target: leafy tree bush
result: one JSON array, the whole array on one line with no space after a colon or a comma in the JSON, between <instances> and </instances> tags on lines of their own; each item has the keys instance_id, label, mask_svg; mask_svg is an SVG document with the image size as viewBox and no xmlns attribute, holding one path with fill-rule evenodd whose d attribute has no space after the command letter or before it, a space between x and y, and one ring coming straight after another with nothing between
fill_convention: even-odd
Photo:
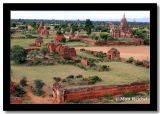
<instances>
[{"instance_id":1,"label":"leafy tree bush","mask_svg":"<svg viewBox=\"0 0 160 114\"><path fill-rule=\"evenodd\" d=\"M54 81L58 82L62 80L61 79L60 77L53 77Z\"/></svg>"},{"instance_id":2,"label":"leafy tree bush","mask_svg":"<svg viewBox=\"0 0 160 114\"><path fill-rule=\"evenodd\" d=\"M150 43L150 39L148 38L144 38L144 43L145 45L149 45Z\"/></svg>"},{"instance_id":3,"label":"leafy tree bush","mask_svg":"<svg viewBox=\"0 0 160 114\"><path fill-rule=\"evenodd\" d=\"M143 61L136 60L135 62L134 60L134 64L138 66L139 66L143 65Z\"/></svg>"},{"instance_id":4,"label":"leafy tree bush","mask_svg":"<svg viewBox=\"0 0 160 114\"><path fill-rule=\"evenodd\" d=\"M12 23L11 27L16 27L16 23Z\"/></svg>"},{"instance_id":5,"label":"leafy tree bush","mask_svg":"<svg viewBox=\"0 0 160 114\"><path fill-rule=\"evenodd\" d=\"M20 80L20 85L23 87L27 86L27 79L28 78L24 77Z\"/></svg>"},{"instance_id":6,"label":"leafy tree bush","mask_svg":"<svg viewBox=\"0 0 160 114\"><path fill-rule=\"evenodd\" d=\"M35 87L33 90L33 93L38 96L41 96L42 94L42 89L45 84L45 83L41 81L43 80L38 80L40 79L34 81Z\"/></svg>"},{"instance_id":7,"label":"leafy tree bush","mask_svg":"<svg viewBox=\"0 0 160 114\"><path fill-rule=\"evenodd\" d=\"M64 38L59 42L64 43L66 42L66 38Z\"/></svg>"},{"instance_id":8,"label":"leafy tree bush","mask_svg":"<svg viewBox=\"0 0 160 114\"><path fill-rule=\"evenodd\" d=\"M21 87L19 87L21 86L17 84L16 86L15 84L15 89L14 96L19 97L24 97L26 95L26 91Z\"/></svg>"},{"instance_id":9,"label":"leafy tree bush","mask_svg":"<svg viewBox=\"0 0 160 114\"><path fill-rule=\"evenodd\" d=\"M76 78L83 78L83 75L77 75Z\"/></svg>"},{"instance_id":10,"label":"leafy tree bush","mask_svg":"<svg viewBox=\"0 0 160 114\"><path fill-rule=\"evenodd\" d=\"M67 79L73 79L74 77L74 75L70 75L65 78Z\"/></svg>"},{"instance_id":11,"label":"leafy tree bush","mask_svg":"<svg viewBox=\"0 0 160 114\"><path fill-rule=\"evenodd\" d=\"M56 34L61 35L62 34L61 30L58 30Z\"/></svg>"},{"instance_id":12,"label":"leafy tree bush","mask_svg":"<svg viewBox=\"0 0 160 114\"><path fill-rule=\"evenodd\" d=\"M92 34L91 33L91 29L94 27L92 21L89 20L91 19L86 19L85 24L85 29L88 35Z\"/></svg>"},{"instance_id":13,"label":"leafy tree bush","mask_svg":"<svg viewBox=\"0 0 160 114\"><path fill-rule=\"evenodd\" d=\"M106 41L110 38L111 38L110 34L102 33L101 32L100 37L101 39L105 41Z\"/></svg>"},{"instance_id":14,"label":"leafy tree bush","mask_svg":"<svg viewBox=\"0 0 160 114\"><path fill-rule=\"evenodd\" d=\"M22 47L18 45L16 45L12 47L11 52L11 61L12 59L15 63L20 64L25 62L27 54L26 50Z\"/></svg>"},{"instance_id":15,"label":"leafy tree bush","mask_svg":"<svg viewBox=\"0 0 160 114\"><path fill-rule=\"evenodd\" d=\"M133 63L134 62L134 58L132 57L131 57L125 62L129 63Z\"/></svg>"},{"instance_id":16,"label":"leafy tree bush","mask_svg":"<svg viewBox=\"0 0 160 114\"><path fill-rule=\"evenodd\" d=\"M96 76L92 76L88 78L96 82L99 81L99 82L103 80L99 77L95 75Z\"/></svg>"}]
</instances>

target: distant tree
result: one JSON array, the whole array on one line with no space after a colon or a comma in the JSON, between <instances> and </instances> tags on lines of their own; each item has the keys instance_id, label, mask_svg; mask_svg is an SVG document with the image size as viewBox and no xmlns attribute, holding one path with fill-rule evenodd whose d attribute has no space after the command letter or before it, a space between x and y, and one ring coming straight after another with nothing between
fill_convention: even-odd
<instances>
[{"instance_id":1,"label":"distant tree","mask_svg":"<svg viewBox=\"0 0 160 114\"><path fill-rule=\"evenodd\" d=\"M101 39L105 41L106 41L110 38L111 38L110 34L101 33L100 36Z\"/></svg>"},{"instance_id":2,"label":"distant tree","mask_svg":"<svg viewBox=\"0 0 160 114\"><path fill-rule=\"evenodd\" d=\"M16 27L16 23L12 23L11 27Z\"/></svg>"},{"instance_id":3,"label":"distant tree","mask_svg":"<svg viewBox=\"0 0 160 114\"><path fill-rule=\"evenodd\" d=\"M31 25L35 31L37 29L37 25L36 22L32 22Z\"/></svg>"},{"instance_id":4,"label":"distant tree","mask_svg":"<svg viewBox=\"0 0 160 114\"><path fill-rule=\"evenodd\" d=\"M60 35L62 34L61 30L57 30L57 33L55 34Z\"/></svg>"},{"instance_id":5,"label":"distant tree","mask_svg":"<svg viewBox=\"0 0 160 114\"><path fill-rule=\"evenodd\" d=\"M64 38L59 42L64 43L66 42L66 38Z\"/></svg>"},{"instance_id":6,"label":"distant tree","mask_svg":"<svg viewBox=\"0 0 160 114\"><path fill-rule=\"evenodd\" d=\"M92 34L91 33L91 29L94 27L92 21L89 20L91 19L86 19L85 24L85 29L88 35Z\"/></svg>"},{"instance_id":7,"label":"distant tree","mask_svg":"<svg viewBox=\"0 0 160 114\"><path fill-rule=\"evenodd\" d=\"M20 80L20 84L22 87L27 86L27 79L28 78L24 77Z\"/></svg>"},{"instance_id":8,"label":"distant tree","mask_svg":"<svg viewBox=\"0 0 160 114\"><path fill-rule=\"evenodd\" d=\"M12 60L16 63L20 64L25 62L27 54L26 50L22 47L18 45L16 45L12 47L11 52L11 60Z\"/></svg>"},{"instance_id":9,"label":"distant tree","mask_svg":"<svg viewBox=\"0 0 160 114\"><path fill-rule=\"evenodd\" d=\"M76 33L74 32L79 30L78 25L77 23L73 23L72 25L71 23L72 33Z\"/></svg>"}]
</instances>

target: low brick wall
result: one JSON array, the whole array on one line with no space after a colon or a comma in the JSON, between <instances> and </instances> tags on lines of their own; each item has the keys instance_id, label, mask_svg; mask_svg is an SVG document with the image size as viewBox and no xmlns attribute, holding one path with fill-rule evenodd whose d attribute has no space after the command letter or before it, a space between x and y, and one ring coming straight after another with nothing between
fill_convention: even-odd
<instances>
[{"instance_id":1,"label":"low brick wall","mask_svg":"<svg viewBox=\"0 0 160 114\"><path fill-rule=\"evenodd\" d=\"M126 85L109 86L99 86L85 87L75 88L69 89L65 89L64 94L64 100L67 101L72 101L81 100L88 99L92 98L101 97L107 94L113 95L117 95L122 94L128 92L139 92L147 90L149 88L149 84L147 83L142 82L140 83L134 83Z\"/></svg>"},{"instance_id":2,"label":"low brick wall","mask_svg":"<svg viewBox=\"0 0 160 114\"><path fill-rule=\"evenodd\" d=\"M98 41L90 39L85 39L81 40L82 42L94 45L102 46L105 45L142 45L144 42L140 39L136 38L138 39L134 41L108 41L106 42L102 41Z\"/></svg>"}]
</instances>

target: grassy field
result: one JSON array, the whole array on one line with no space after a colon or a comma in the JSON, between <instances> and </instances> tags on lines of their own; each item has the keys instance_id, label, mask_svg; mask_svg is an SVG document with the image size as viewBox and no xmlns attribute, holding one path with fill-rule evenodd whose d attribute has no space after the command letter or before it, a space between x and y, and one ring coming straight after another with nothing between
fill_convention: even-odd
<instances>
[{"instance_id":1,"label":"grassy field","mask_svg":"<svg viewBox=\"0 0 160 114\"><path fill-rule=\"evenodd\" d=\"M35 39L11 39L11 46L15 45L19 45L23 47L29 47L29 43L30 44L35 42ZM79 42L66 42L65 45L71 47L87 47L91 45L85 43ZM45 43L52 41L54 39L43 39L44 40L44 44Z\"/></svg>"},{"instance_id":2,"label":"grassy field","mask_svg":"<svg viewBox=\"0 0 160 114\"><path fill-rule=\"evenodd\" d=\"M95 59L99 59L99 58L87 53L79 51L78 49L76 52L76 54L82 57Z\"/></svg>"},{"instance_id":3,"label":"grassy field","mask_svg":"<svg viewBox=\"0 0 160 114\"><path fill-rule=\"evenodd\" d=\"M29 47L29 44L31 44L35 42L35 39L11 39L11 47L14 45L19 45L23 47ZM49 42L54 39L43 39L44 40L44 44L45 43Z\"/></svg>"},{"instance_id":4,"label":"grassy field","mask_svg":"<svg viewBox=\"0 0 160 114\"><path fill-rule=\"evenodd\" d=\"M64 44L70 47L85 47L92 46L92 45L84 43L79 41L80 42L67 42Z\"/></svg>"},{"instance_id":5,"label":"grassy field","mask_svg":"<svg viewBox=\"0 0 160 114\"><path fill-rule=\"evenodd\" d=\"M142 67L138 67L134 65L120 62L119 63L115 62L109 62L107 63L98 63L101 64L106 64L110 66L111 70L112 71L104 72L100 72L92 70L88 70L86 71L77 67L70 65L63 65L45 66L33 66L17 65L13 65L11 66L12 72L12 76L11 76L13 81L17 82L25 76L31 82L36 79L40 79L44 81L45 82L47 86L51 86L53 83L53 77L59 77L63 78L69 75L73 75L72 74L76 75L80 74L84 76L85 77L96 75L101 77L103 81L96 84L101 85L111 85L124 84L133 82L138 81L148 81L149 79L149 69L144 68Z\"/></svg>"}]
</instances>

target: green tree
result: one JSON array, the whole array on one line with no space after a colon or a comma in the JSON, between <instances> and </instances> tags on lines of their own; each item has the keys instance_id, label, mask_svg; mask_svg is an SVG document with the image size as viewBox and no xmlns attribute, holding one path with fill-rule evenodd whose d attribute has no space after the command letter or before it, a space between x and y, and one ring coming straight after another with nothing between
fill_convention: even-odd
<instances>
[{"instance_id":1,"label":"green tree","mask_svg":"<svg viewBox=\"0 0 160 114\"><path fill-rule=\"evenodd\" d=\"M37 29L37 25L36 22L32 22L31 25L35 31Z\"/></svg>"},{"instance_id":2,"label":"green tree","mask_svg":"<svg viewBox=\"0 0 160 114\"><path fill-rule=\"evenodd\" d=\"M16 27L16 23L12 23L11 27Z\"/></svg>"},{"instance_id":3,"label":"green tree","mask_svg":"<svg viewBox=\"0 0 160 114\"><path fill-rule=\"evenodd\" d=\"M101 33L100 36L101 39L105 41L106 41L110 38L111 38L110 34Z\"/></svg>"},{"instance_id":4,"label":"green tree","mask_svg":"<svg viewBox=\"0 0 160 114\"><path fill-rule=\"evenodd\" d=\"M24 77L20 80L20 84L22 87L27 86L27 79L28 78Z\"/></svg>"},{"instance_id":5,"label":"green tree","mask_svg":"<svg viewBox=\"0 0 160 114\"><path fill-rule=\"evenodd\" d=\"M20 64L25 62L27 54L26 50L22 47L18 45L16 45L12 47L11 52L11 60L12 60L16 63Z\"/></svg>"},{"instance_id":6,"label":"green tree","mask_svg":"<svg viewBox=\"0 0 160 114\"><path fill-rule=\"evenodd\" d=\"M38 80L34 80L35 88L33 89L33 93L38 96L42 95L42 89L45 84L42 80L36 79Z\"/></svg>"},{"instance_id":7,"label":"green tree","mask_svg":"<svg viewBox=\"0 0 160 114\"><path fill-rule=\"evenodd\" d=\"M91 19L86 19L85 24L85 29L88 35L92 34L91 33L92 28L94 27L92 21L89 20Z\"/></svg>"},{"instance_id":8,"label":"green tree","mask_svg":"<svg viewBox=\"0 0 160 114\"><path fill-rule=\"evenodd\" d=\"M73 23L75 24L71 24L72 32L72 33L76 33L74 32L79 30L78 25L77 23Z\"/></svg>"},{"instance_id":9,"label":"green tree","mask_svg":"<svg viewBox=\"0 0 160 114\"><path fill-rule=\"evenodd\" d=\"M15 87L14 96L19 97L24 97L26 94L26 92L21 86L17 84L16 86L15 84Z\"/></svg>"}]
</instances>

